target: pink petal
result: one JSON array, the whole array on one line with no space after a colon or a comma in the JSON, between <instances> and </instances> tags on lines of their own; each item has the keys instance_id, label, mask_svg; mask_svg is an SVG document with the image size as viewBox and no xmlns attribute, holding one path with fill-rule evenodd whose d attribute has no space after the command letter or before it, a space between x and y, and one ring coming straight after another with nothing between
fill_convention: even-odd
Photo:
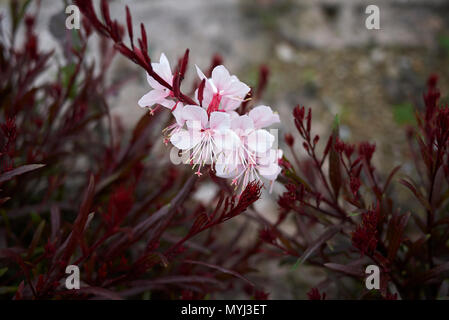
<instances>
[{"instance_id":1,"label":"pink petal","mask_svg":"<svg viewBox=\"0 0 449 320\"><path fill-rule=\"evenodd\" d=\"M164 99L160 101L159 104L167 108L172 109L175 105L176 104L175 101L166 99Z\"/></svg>"},{"instance_id":2,"label":"pink petal","mask_svg":"<svg viewBox=\"0 0 449 320\"><path fill-rule=\"evenodd\" d=\"M182 103L178 103L174 111L172 111L173 116L175 117L176 121L179 126L183 126L185 122L185 120L183 116L183 111L184 107Z\"/></svg>"},{"instance_id":3,"label":"pink petal","mask_svg":"<svg viewBox=\"0 0 449 320\"><path fill-rule=\"evenodd\" d=\"M165 89L165 87L163 86L147 73L147 81L152 88L157 90L161 90L161 91Z\"/></svg>"},{"instance_id":4,"label":"pink petal","mask_svg":"<svg viewBox=\"0 0 449 320\"><path fill-rule=\"evenodd\" d=\"M272 147L275 137L268 132L269 131L264 130L260 129L262 130L258 130L251 132L248 136L248 148L252 151L256 152L257 153L264 153L266 152Z\"/></svg>"},{"instance_id":5,"label":"pink petal","mask_svg":"<svg viewBox=\"0 0 449 320\"><path fill-rule=\"evenodd\" d=\"M160 58L160 62L158 63L152 63L153 70L161 77L167 82L171 85L172 83L173 77L168 59L167 58L164 53L162 53Z\"/></svg>"},{"instance_id":6,"label":"pink petal","mask_svg":"<svg viewBox=\"0 0 449 320\"><path fill-rule=\"evenodd\" d=\"M254 124L252 119L247 115L242 115L232 119L232 115L231 117L232 121L231 126L233 130L239 130L243 133L250 133L248 132L254 129Z\"/></svg>"},{"instance_id":7,"label":"pink petal","mask_svg":"<svg viewBox=\"0 0 449 320\"><path fill-rule=\"evenodd\" d=\"M282 157L282 150L276 150L272 149L267 152L263 157L258 158L258 171L260 175L267 179L272 181L276 179L278 174L282 171L278 163L280 157Z\"/></svg>"},{"instance_id":8,"label":"pink petal","mask_svg":"<svg viewBox=\"0 0 449 320\"><path fill-rule=\"evenodd\" d=\"M200 79L200 80L207 79L207 78L197 65L195 65L197 73Z\"/></svg>"},{"instance_id":9,"label":"pink petal","mask_svg":"<svg viewBox=\"0 0 449 320\"><path fill-rule=\"evenodd\" d=\"M231 80L231 77L228 71L223 65L219 65L214 68L212 72L212 78L213 82L218 89L219 90L221 90L227 86Z\"/></svg>"},{"instance_id":10,"label":"pink petal","mask_svg":"<svg viewBox=\"0 0 449 320\"><path fill-rule=\"evenodd\" d=\"M208 116L206 110L198 106L190 105L188 105L184 107L183 112L183 117L186 121L188 127L192 129L194 128L198 130L201 129L205 129L207 126L208 120Z\"/></svg>"},{"instance_id":11,"label":"pink petal","mask_svg":"<svg viewBox=\"0 0 449 320\"><path fill-rule=\"evenodd\" d=\"M170 141L175 147L181 150L188 150L192 148L198 144L201 140L201 135L197 133L190 131L182 129L177 131L171 136Z\"/></svg>"},{"instance_id":12,"label":"pink petal","mask_svg":"<svg viewBox=\"0 0 449 320\"><path fill-rule=\"evenodd\" d=\"M230 128L231 124L231 119L229 114L222 112L212 112L210 116L210 128L214 130L222 130Z\"/></svg>"},{"instance_id":13,"label":"pink petal","mask_svg":"<svg viewBox=\"0 0 449 320\"><path fill-rule=\"evenodd\" d=\"M279 165L275 163L271 163L269 166L262 167L258 167L258 171L261 176L271 181L274 181L282 170L280 166Z\"/></svg>"},{"instance_id":14,"label":"pink petal","mask_svg":"<svg viewBox=\"0 0 449 320\"><path fill-rule=\"evenodd\" d=\"M280 122L279 115L274 113L273 112L271 108L267 106L262 105L254 108L248 113L249 117L253 119L255 127L258 128L263 128L271 125L271 124Z\"/></svg>"},{"instance_id":15,"label":"pink petal","mask_svg":"<svg viewBox=\"0 0 449 320\"><path fill-rule=\"evenodd\" d=\"M162 102L168 95L168 93L164 91L158 90L151 90L151 91L144 95L138 102L139 106L142 107L150 107L154 105L154 104L158 104Z\"/></svg>"},{"instance_id":16,"label":"pink petal","mask_svg":"<svg viewBox=\"0 0 449 320\"><path fill-rule=\"evenodd\" d=\"M202 107L206 109L207 109L209 105L212 100L214 93L214 91L210 83L210 81L206 81L206 84L203 93ZM198 104L199 104L198 95L198 88L195 92L195 98Z\"/></svg>"},{"instance_id":17,"label":"pink petal","mask_svg":"<svg viewBox=\"0 0 449 320\"><path fill-rule=\"evenodd\" d=\"M235 98L229 98L226 96L224 96L221 101L221 109L225 110L227 112L232 111L238 108L241 104L243 99L242 100Z\"/></svg>"},{"instance_id":18,"label":"pink petal","mask_svg":"<svg viewBox=\"0 0 449 320\"><path fill-rule=\"evenodd\" d=\"M220 131L216 131L213 136L214 142L216 149L217 152L220 152L224 150L228 151L232 150L236 150L242 146L242 143L240 138L234 131L229 129L227 129Z\"/></svg>"},{"instance_id":19,"label":"pink petal","mask_svg":"<svg viewBox=\"0 0 449 320\"><path fill-rule=\"evenodd\" d=\"M220 154L217 158L215 165L215 169L217 177L228 178L234 177L239 173L239 169L237 163L234 158L233 154L220 153Z\"/></svg>"},{"instance_id":20,"label":"pink petal","mask_svg":"<svg viewBox=\"0 0 449 320\"><path fill-rule=\"evenodd\" d=\"M242 99L244 99L244 98L250 90L249 86L239 80L236 76L232 76L228 86L225 90L226 90L226 95L228 95Z\"/></svg>"}]
</instances>

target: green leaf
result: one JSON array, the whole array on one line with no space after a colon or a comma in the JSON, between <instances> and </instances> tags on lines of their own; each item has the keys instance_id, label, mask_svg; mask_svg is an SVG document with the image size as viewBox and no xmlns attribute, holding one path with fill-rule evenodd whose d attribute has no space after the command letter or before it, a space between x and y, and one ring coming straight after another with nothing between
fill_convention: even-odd
<instances>
[{"instance_id":1,"label":"green leaf","mask_svg":"<svg viewBox=\"0 0 449 320\"><path fill-rule=\"evenodd\" d=\"M79 31L72 29L71 35L72 39L72 45L75 50L78 51L81 49L81 39L79 35Z\"/></svg>"},{"instance_id":2,"label":"green leaf","mask_svg":"<svg viewBox=\"0 0 449 320\"><path fill-rule=\"evenodd\" d=\"M353 213L349 213L348 216L349 217L353 217L358 216L362 213L358 212L351 212Z\"/></svg>"},{"instance_id":3,"label":"green leaf","mask_svg":"<svg viewBox=\"0 0 449 320\"><path fill-rule=\"evenodd\" d=\"M36 212L31 212L30 215L32 222L36 224L40 223L42 219Z\"/></svg>"},{"instance_id":4,"label":"green leaf","mask_svg":"<svg viewBox=\"0 0 449 320\"><path fill-rule=\"evenodd\" d=\"M6 266L5 268L1 268L0 271L0 277L2 277L8 270L8 269Z\"/></svg>"},{"instance_id":5,"label":"green leaf","mask_svg":"<svg viewBox=\"0 0 449 320\"><path fill-rule=\"evenodd\" d=\"M393 106L393 116L396 123L400 125L414 125L416 124L415 111L413 105L409 103L405 103Z\"/></svg>"},{"instance_id":6,"label":"green leaf","mask_svg":"<svg viewBox=\"0 0 449 320\"><path fill-rule=\"evenodd\" d=\"M333 131L338 133L339 131L340 121L339 116L340 115L336 114L334 119L332 129Z\"/></svg>"},{"instance_id":7,"label":"green leaf","mask_svg":"<svg viewBox=\"0 0 449 320\"><path fill-rule=\"evenodd\" d=\"M15 293L17 291L18 287L16 286L3 286L5 287L0 287L0 294Z\"/></svg>"},{"instance_id":8,"label":"green leaf","mask_svg":"<svg viewBox=\"0 0 449 320\"><path fill-rule=\"evenodd\" d=\"M61 68L62 79L62 83L65 88L67 88L71 77L75 71L76 67L75 63L71 63Z\"/></svg>"},{"instance_id":9,"label":"green leaf","mask_svg":"<svg viewBox=\"0 0 449 320\"><path fill-rule=\"evenodd\" d=\"M438 40L440 47L444 49L448 54L449 52L449 35L441 35Z\"/></svg>"},{"instance_id":10,"label":"green leaf","mask_svg":"<svg viewBox=\"0 0 449 320\"><path fill-rule=\"evenodd\" d=\"M64 88L67 90L70 84L70 81L72 77L76 71L76 65L75 63L71 63L67 65L63 67L62 67L60 71L62 76L62 83ZM76 95L77 88L76 79L75 79L72 84L70 89L69 96L70 98L74 98Z\"/></svg>"}]
</instances>

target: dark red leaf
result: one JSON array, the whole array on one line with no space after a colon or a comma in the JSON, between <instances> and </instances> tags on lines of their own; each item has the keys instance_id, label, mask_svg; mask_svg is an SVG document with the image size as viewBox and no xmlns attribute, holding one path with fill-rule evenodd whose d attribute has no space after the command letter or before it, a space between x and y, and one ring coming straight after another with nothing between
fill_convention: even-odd
<instances>
[{"instance_id":1,"label":"dark red leaf","mask_svg":"<svg viewBox=\"0 0 449 320\"><path fill-rule=\"evenodd\" d=\"M403 236L408 220L411 214L409 213L402 215L396 215L391 218L388 228L387 232L388 248L388 260L393 262L396 257L397 252L403 240Z\"/></svg>"},{"instance_id":2,"label":"dark red leaf","mask_svg":"<svg viewBox=\"0 0 449 320\"><path fill-rule=\"evenodd\" d=\"M134 48L133 33L132 19L129 8L130 7L126 6L126 13L127 27L130 40L131 46L133 48Z\"/></svg>"},{"instance_id":3,"label":"dark red leaf","mask_svg":"<svg viewBox=\"0 0 449 320\"><path fill-rule=\"evenodd\" d=\"M312 242L297 261L294 266L294 268L295 268L303 263L319 248L327 241L329 240L342 229L341 228L340 226L332 226L325 232L313 242Z\"/></svg>"},{"instance_id":4,"label":"dark red leaf","mask_svg":"<svg viewBox=\"0 0 449 320\"><path fill-rule=\"evenodd\" d=\"M359 266L345 265L334 263L325 263L324 266L329 269L335 271L343 273L350 276L359 277L363 277L364 275L362 268Z\"/></svg>"},{"instance_id":5,"label":"dark red leaf","mask_svg":"<svg viewBox=\"0 0 449 320\"><path fill-rule=\"evenodd\" d=\"M31 171L36 170L45 166L45 164L32 164L28 165L24 165L22 166L6 172L0 175L0 183L10 180L15 177Z\"/></svg>"},{"instance_id":6,"label":"dark red leaf","mask_svg":"<svg viewBox=\"0 0 449 320\"><path fill-rule=\"evenodd\" d=\"M252 286L255 286L255 284L251 281L242 275L232 270L216 265L203 262L199 261L189 260L184 260L183 262L185 263L201 265L217 270L224 273L232 275L246 282Z\"/></svg>"},{"instance_id":7,"label":"dark red leaf","mask_svg":"<svg viewBox=\"0 0 449 320\"><path fill-rule=\"evenodd\" d=\"M415 196L419 201L427 210L431 210L431 207L429 203L422 193L411 183L404 179L401 179L399 182L408 188Z\"/></svg>"}]
</instances>

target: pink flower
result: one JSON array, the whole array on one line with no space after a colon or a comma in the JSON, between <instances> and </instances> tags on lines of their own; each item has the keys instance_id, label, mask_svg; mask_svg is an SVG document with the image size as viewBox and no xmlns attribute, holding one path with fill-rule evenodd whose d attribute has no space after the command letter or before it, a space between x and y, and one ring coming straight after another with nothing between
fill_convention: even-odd
<instances>
[{"instance_id":1,"label":"pink flower","mask_svg":"<svg viewBox=\"0 0 449 320\"><path fill-rule=\"evenodd\" d=\"M283 151L279 149L275 150L276 149L270 149L267 153L258 159L258 165L257 167L260 175L271 182L277 179L277 177L281 171L281 167L279 165L279 160L282 159Z\"/></svg>"},{"instance_id":2,"label":"pink flower","mask_svg":"<svg viewBox=\"0 0 449 320\"><path fill-rule=\"evenodd\" d=\"M231 76L228 71L224 66L220 65L213 69L212 76L209 80L196 65L198 75L201 80L206 79L205 88L204 87L202 106L207 109L209 113L216 111L224 111L226 112L234 110L238 108L250 89L247 85L242 82L234 75Z\"/></svg>"},{"instance_id":3,"label":"pink flower","mask_svg":"<svg viewBox=\"0 0 449 320\"><path fill-rule=\"evenodd\" d=\"M229 177L233 175L233 173L237 174L242 168L246 168L248 165L256 163L256 157L261 154L266 154L268 150L272 147L275 137L265 130L260 129L256 130L252 119L247 115L242 115L242 116L231 114L232 123L231 128L238 138L232 141L236 143L232 147L223 152L217 160L216 169L219 176L224 177Z\"/></svg>"},{"instance_id":4,"label":"pink flower","mask_svg":"<svg viewBox=\"0 0 449 320\"><path fill-rule=\"evenodd\" d=\"M271 108L268 106L263 105L253 108L248 114L248 116L252 119L254 123L254 127L258 129L267 127L275 123L279 123L280 121L279 116L278 114L273 112Z\"/></svg>"},{"instance_id":5,"label":"pink flower","mask_svg":"<svg viewBox=\"0 0 449 320\"><path fill-rule=\"evenodd\" d=\"M263 177L268 180L270 185L270 193L272 190L273 183L281 171L278 161L282 156L282 151L271 149L265 154L260 156L253 154L248 160L246 164L239 164L230 172L223 171L225 167L221 165L216 165L217 176L225 178L233 178L231 183L237 187L240 186L242 192L248 184L254 181L261 181Z\"/></svg>"},{"instance_id":6,"label":"pink flower","mask_svg":"<svg viewBox=\"0 0 449 320\"><path fill-rule=\"evenodd\" d=\"M216 160L216 155L223 150L232 148L238 138L230 128L231 121L229 115L223 112L212 112L209 119L206 111L202 107L191 105L183 107L182 115L182 119L185 123L188 129L179 129L171 136L170 140L175 147L184 151L191 151L190 161L194 166L199 165L198 171L194 174L200 175L201 166L207 163L212 163Z\"/></svg>"},{"instance_id":7,"label":"pink flower","mask_svg":"<svg viewBox=\"0 0 449 320\"><path fill-rule=\"evenodd\" d=\"M165 135L164 142L166 146L170 140L171 136L183 128L186 121L184 117L184 106L181 102L177 102L173 108L172 110L172 114L174 117L176 121L175 123L169 126L162 131Z\"/></svg>"},{"instance_id":8,"label":"pink flower","mask_svg":"<svg viewBox=\"0 0 449 320\"><path fill-rule=\"evenodd\" d=\"M269 149L265 154L261 155L257 155L254 162L249 164L233 179L232 183L235 185L241 184L242 191L246 188L247 184L255 180L263 180L260 178L264 178L268 180L270 185L270 193L272 190L273 183L277 178L277 177L281 171L281 169L278 163L282 156L282 150Z\"/></svg>"},{"instance_id":9,"label":"pink flower","mask_svg":"<svg viewBox=\"0 0 449 320\"><path fill-rule=\"evenodd\" d=\"M196 66L198 75L204 82L201 105L184 105L174 97L172 92L161 85L154 79L148 75L147 78L152 90L140 99L139 106L144 107L159 104L171 109L173 115L176 121L164 130L166 145L169 141L177 148L183 151L184 155L189 151L188 160L193 167L199 166L195 173L200 177L202 165L209 164L219 177L232 178L232 184L241 186L243 191L250 182L257 182L263 178L270 181L271 187L281 170L278 163L283 151L273 149L275 137L264 129L272 124L280 122L279 117L270 107L262 105L254 108L247 114L241 115L235 111L251 89L235 76L230 74L224 66L220 65L213 69L212 74L209 80ZM172 84L173 76L167 59L163 53L159 63L152 63L153 70L168 83ZM199 92L197 88L196 97L198 101Z\"/></svg>"},{"instance_id":10,"label":"pink flower","mask_svg":"<svg viewBox=\"0 0 449 320\"><path fill-rule=\"evenodd\" d=\"M262 129L256 129L253 120L247 115L237 116L233 115L231 128L239 138L238 144L227 150L223 151L217 159L215 167L217 176L225 178L233 178L232 182L236 187L240 185L242 192L248 184L253 181L258 181L264 178L270 181L272 187L272 181L276 179L281 170L278 161L282 156L282 151L278 150L272 149L275 137L266 130Z\"/></svg>"},{"instance_id":11,"label":"pink flower","mask_svg":"<svg viewBox=\"0 0 449 320\"><path fill-rule=\"evenodd\" d=\"M151 107L156 104L159 104L163 106L171 109L175 107L175 102L166 98L173 96L171 91L163 86L159 83L152 77L147 74L147 80L149 84L153 89L143 96L138 102L140 107ZM164 80L171 85L173 81L173 75L171 71L170 65L164 53L162 53L160 58L160 62L151 64L154 71Z\"/></svg>"}]
</instances>

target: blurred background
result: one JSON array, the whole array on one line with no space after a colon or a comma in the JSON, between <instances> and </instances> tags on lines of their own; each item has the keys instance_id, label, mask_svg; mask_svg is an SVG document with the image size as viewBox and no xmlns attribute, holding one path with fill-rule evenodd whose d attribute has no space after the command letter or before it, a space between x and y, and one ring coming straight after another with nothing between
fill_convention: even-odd
<instances>
[{"instance_id":1,"label":"blurred background","mask_svg":"<svg viewBox=\"0 0 449 320\"><path fill-rule=\"evenodd\" d=\"M408 149L405 143L405 127L414 123L414 109L422 107L422 97L427 77L433 73L438 73L443 94L449 87L449 0L181 0L112 0L110 4L112 16L125 22L124 5L130 6L136 29L142 21L147 28L152 59L157 60L163 51L172 63L182 56L186 48L190 48L190 79L196 78L193 63L206 70L214 54L220 54L229 70L251 86L256 83L259 66L264 63L270 70L270 77L266 93L261 102L278 111L281 117L280 135L295 131L291 113L296 104L312 107L314 114L314 127L317 133L324 137L328 135L335 115L339 115L343 140L354 142L365 140L376 143L377 151L374 159L384 175L402 160ZM137 106L137 101L149 88L142 70L118 55L110 76L111 81L126 80L126 84L111 101L114 114L120 116L125 127L132 127L145 111ZM268 263L263 268L275 281L278 275L289 281L277 281L268 286L271 298L302 298L306 295L300 287L311 287L322 275L319 271L302 267L302 272L292 272L289 267L282 268ZM56 47L56 43L65 40L65 1L42 0L37 32L48 48ZM366 6L376 4L380 9L380 30L366 30ZM283 189L278 186L273 195L265 197L257 203L261 210L269 218L277 211L276 196ZM101 54L93 44L91 58ZM5 10L8 1L0 0L1 11ZM207 188L198 198L207 198Z\"/></svg>"},{"instance_id":2,"label":"blurred background","mask_svg":"<svg viewBox=\"0 0 449 320\"><path fill-rule=\"evenodd\" d=\"M165 52L172 63L182 56L186 48L191 48L191 68L195 62L203 69L207 69L214 54L220 54L229 70L250 85L255 85L259 64L269 65L271 75L267 90L262 102L271 106L278 111L283 119L281 134L292 131L291 110L298 104L313 108L317 133L326 135L336 113L340 116L343 138L354 142L364 140L376 141L378 150L377 159L379 165L387 169L400 162L404 135L403 126L413 122L413 107L421 107L421 98L426 79L433 72L440 76L442 89L447 87L449 66L449 0L378 0L374 2L380 9L380 30L367 30L365 26L366 14L364 9L374 1L364 0L137 0L132 1L112 0L110 4L113 16L124 22L124 5L130 6L136 30L142 21L148 29L153 60L158 60L161 52ZM112 103L115 113L121 116L125 126L132 126L144 111L137 106L137 100L149 90L143 73L122 57L118 57L110 80L127 79L127 84ZM67 16L64 12L67 1L42 0L37 32L49 48L65 38L65 30L62 26ZM190 67L190 79L197 76ZM101 54L93 50L92 55ZM3 7L8 1L1 1Z\"/></svg>"}]
</instances>

